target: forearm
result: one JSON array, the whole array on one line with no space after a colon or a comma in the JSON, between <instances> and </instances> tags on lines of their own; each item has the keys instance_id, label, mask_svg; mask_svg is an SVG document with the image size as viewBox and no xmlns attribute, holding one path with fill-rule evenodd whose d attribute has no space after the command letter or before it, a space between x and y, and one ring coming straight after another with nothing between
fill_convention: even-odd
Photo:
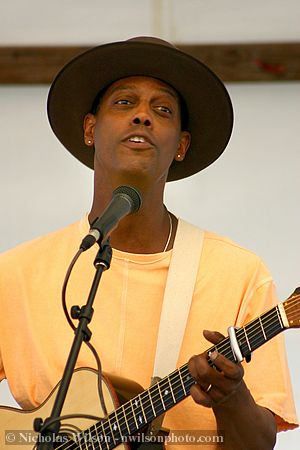
<instances>
[{"instance_id":1,"label":"forearm","mask_svg":"<svg viewBox=\"0 0 300 450\"><path fill-rule=\"evenodd\" d=\"M274 417L270 411L256 404L250 392L243 381L240 387L236 393L226 401L218 405L213 406L213 410L217 421L217 427L220 432L224 432L224 442L226 450L273 450L276 440L276 425Z\"/></svg>"}]
</instances>

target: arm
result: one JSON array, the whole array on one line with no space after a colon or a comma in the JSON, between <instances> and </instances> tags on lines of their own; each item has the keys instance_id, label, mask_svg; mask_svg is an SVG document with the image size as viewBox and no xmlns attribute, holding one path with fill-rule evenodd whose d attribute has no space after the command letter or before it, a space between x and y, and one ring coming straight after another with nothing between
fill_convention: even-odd
<instances>
[{"instance_id":1,"label":"arm","mask_svg":"<svg viewBox=\"0 0 300 450\"><path fill-rule=\"evenodd\" d=\"M225 433L224 441L226 450L231 450L235 449L244 450L270 450L274 448L276 437L276 425L274 417L270 411L256 404L243 379L244 372L241 364L235 364L220 354L214 352L210 357L217 369L211 367L208 363L206 353L191 358L189 362L189 369L191 374L197 383L191 389L191 395L195 402L203 406L212 408L216 418L217 426L218 430ZM204 335L211 343L216 344L224 338L220 333L204 331Z\"/></svg>"}]
</instances>

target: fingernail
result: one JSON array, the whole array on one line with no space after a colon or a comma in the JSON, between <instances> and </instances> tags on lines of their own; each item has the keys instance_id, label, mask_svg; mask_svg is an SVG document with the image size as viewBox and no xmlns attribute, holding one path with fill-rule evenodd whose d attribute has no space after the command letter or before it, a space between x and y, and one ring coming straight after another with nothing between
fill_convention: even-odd
<instances>
[{"instance_id":1,"label":"fingernail","mask_svg":"<svg viewBox=\"0 0 300 450\"><path fill-rule=\"evenodd\" d=\"M216 351L212 351L214 352L210 352L209 356L211 361L214 362L218 355L218 352Z\"/></svg>"}]
</instances>

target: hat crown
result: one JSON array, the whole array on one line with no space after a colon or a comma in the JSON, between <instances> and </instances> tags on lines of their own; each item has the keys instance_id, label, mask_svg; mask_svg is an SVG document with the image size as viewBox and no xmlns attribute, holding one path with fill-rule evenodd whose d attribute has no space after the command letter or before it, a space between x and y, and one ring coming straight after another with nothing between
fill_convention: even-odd
<instances>
[{"instance_id":1,"label":"hat crown","mask_svg":"<svg viewBox=\"0 0 300 450\"><path fill-rule=\"evenodd\" d=\"M173 48L177 48L167 41L163 40L163 39L150 36L136 36L138 37L134 37L127 40L124 42L137 42L155 44L167 46Z\"/></svg>"}]
</instances>

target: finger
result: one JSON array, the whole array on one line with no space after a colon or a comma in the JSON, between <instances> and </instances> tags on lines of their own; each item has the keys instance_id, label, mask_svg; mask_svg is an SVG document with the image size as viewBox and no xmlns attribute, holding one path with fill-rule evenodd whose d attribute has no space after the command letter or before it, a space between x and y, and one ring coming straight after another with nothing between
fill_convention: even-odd
<instances>
[{"instance_id":1,"label":"finger","mask_svg":"<svg viewBox=\"0 0 300 450\"><path fill-rule=\"evenodd\" d=\"M195 355L191 357L188 363L188 368L190 373L197 383L205 387L209 385L210 383L208 380L211 374L211 373L215 370L210 367L208 363L206 354L201 354L203 355Z\"/></svg>"},{"instance_id":2,"label":"finger","mask_svg":"<svg viewBox=\"0 0 300 450\"><path fill-rule=\"evenodd\" d=\"M198 384L205 390L209 384L211 384L219 388L224 393L231 388L231 384L234 382L238 382L243 378L244 372L242 365L234 363L216 351L210 352L207 359L207 354L195 355L189 360L188 365L189 372Z\"/></svg>"},{"instance_id":3,"label":"finger","mask_svg":"<svg viewBox=\"0 0 300 450\"><path fill-rule=\"evenodd\" d=\"M243 378L244 372L243 366L239 363L238 364L234 363L227 358L221 354L215 351L208 354L210 360L213 364L227 379L239 381Z\"/></svg>"},{"instance_id":4,"label":"finger","mask_svg":"<svg viewBox=\"0 0 300 450\"><path fill-rule=\"evenodd\" d=\"M210 342L214 344L217 344L222 341L222 340L226 338L220 333L216 331L204 330L203 329L203 334L206 339Z\"/></svg>"},{"instance_id":5,"label":"finger","mask_svg":"<svg viewBox=\"0 0 300 450\"><path fill-rule=\"evenodd\" d=\"M190 394L193 399L196 403L201 405L205 407L211 407L213 402L209 395L209 393L204 392L198 384L196 384L192 386L190 390Z\"/></svg>"},{"instance_id":6,"label":"finger","mask_svg":"<svg viewBox=\"0 0 300 450\"><path fill-rule=\"evenodd\" d=\"M205 401L208 406L209 403L211 407L212 407L226 403L235 397L243 388L244 384L243 380L239 381L241 382L235 383L231 388L231 389L226 392L223 392L215 386L211 386L211 387L208 392L204 392L204 395L200 393L197 392L198 397L196 397L199 403L200 400L202 405L203 401L204 401ZM207 398L204 400L204 396L205 397L209 396L210 402Z\"/></svg>"},{"instance_id":7,"label":"finger","mask_svg":"<svg viewBox=\"0 0 300 450\"><path fill-rule=\"evenodd\" d=\"M219 372L209 365L207 358L207 353L199 355L196 355L191 358L188 363L188 368L192 376L196 382L201 388L204 391L206 391L209 385L216 386L222 385L224 382L224 379L226 384L225 389L226 392L226 388L230 388L229 382L225 379L224 375Z\"/></svg>"},{"instance_id":8,"label":"finger","mask_svg":"<svg viewBox=\"0 0 300 450\"><path fill-rule=\"evenodd\" d=\"M233 396L238 390L242 382L243 370L241 367L237 367L235 364L216 352L213 351L212 358L223 370L216 370L209 365L205 356L205 354L193 356L189 361L188 366L191 374L196 382L191 392L192 397L196 403L200 404L206 407L211 407L215 405L223 403ZM224 374L223 369L228 376L228 377ZM233 369L233 373L229 372Z\"/></svg>"},{"instance_id":9,"label":"finger","mask_svg":"<svg viewBox=\"0 0 300 450\"><path fill-rule=\"evenodd\" d=\"M228 392L224 393L215 386L210 385L207 392L202 389L198 384L193 385L190 390L191 397L196 403L205 407L214 407L225 403L229 401L237 395L242 386L243 381L241 380L237 385Z\"/></svg>"}]
</instances>

